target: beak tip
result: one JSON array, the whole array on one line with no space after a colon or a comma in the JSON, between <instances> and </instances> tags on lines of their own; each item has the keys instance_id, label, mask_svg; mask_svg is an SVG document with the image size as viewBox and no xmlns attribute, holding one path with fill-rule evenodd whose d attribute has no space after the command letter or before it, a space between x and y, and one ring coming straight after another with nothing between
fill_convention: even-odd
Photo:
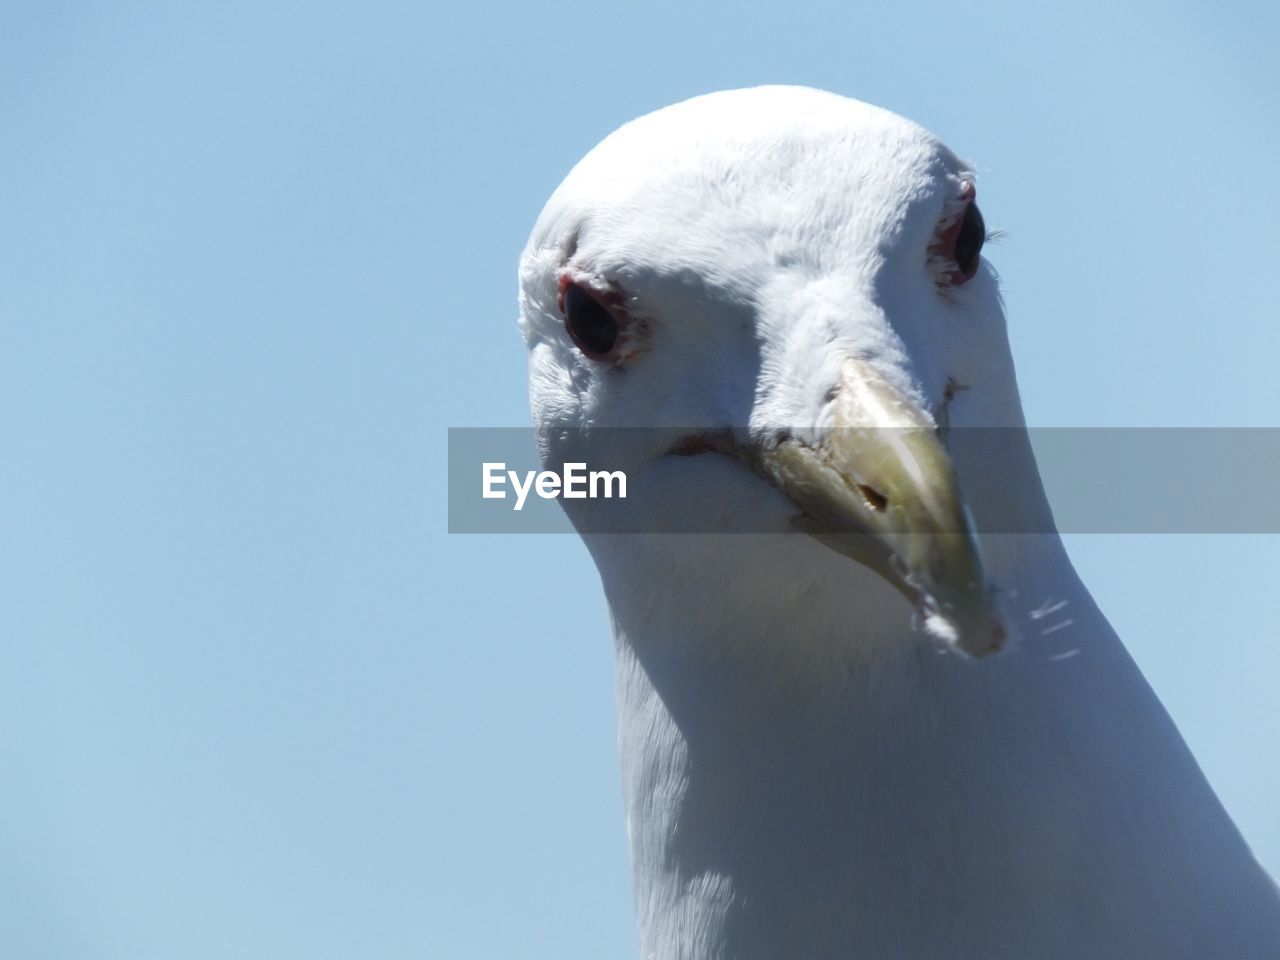
<instances>
[{"instance_id":1,"label":"beak tip","mask_svg":"<svg viewBox=\"0 0 1280 960\"><path fill-rule=\"evenodd\" d=\"M1003 652L1010 644L1010 632L1003 618L992 602L988 601L976 609L962 610L927 602L923 614L923 625L925 633L971 659L983 659Z\"/></svg>"},{"instance_id":2,"label":"beak tip","mask_svg":"<svg viewBox=\"0 0 1280 960\"><path fill-rule=\"evenodd\" d=\"M979 641L965 650L976 660L1003 652L1008 642L1008 632L1002 623L998 620L991 620L985 635L975 638Z\"/></svg>"}]
</instances>

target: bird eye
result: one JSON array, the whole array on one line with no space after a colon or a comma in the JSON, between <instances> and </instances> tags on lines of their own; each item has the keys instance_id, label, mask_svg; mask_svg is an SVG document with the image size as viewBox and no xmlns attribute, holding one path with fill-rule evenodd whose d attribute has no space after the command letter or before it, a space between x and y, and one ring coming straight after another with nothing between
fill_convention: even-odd
<instances>
[{"instance_id":1,"label":"bird eye","mask_svg":"<svg viewBox=\"0 0 1280 960\"><path fill-rule=\"evenodd\" d=\"M617 321L610 311L588 292L578 285L570 282L563 290L563 308L566 329L576 346L591 359L603 359L611 352L618 340L619 330Z\"/></svg>"},{"instance_id":2,"label":"bird eye","mask_svg":"<svg viewBox=\"0 0 1280 960\"><path fill-rule=\"evenodd\" d=\"M954 258L963 278L960 282L970 279L976 274L980 260L980 254L985 238L985 224L981 213L976 203L970 202L966 206L955 240Z\"/></svg>"}]
</instances>

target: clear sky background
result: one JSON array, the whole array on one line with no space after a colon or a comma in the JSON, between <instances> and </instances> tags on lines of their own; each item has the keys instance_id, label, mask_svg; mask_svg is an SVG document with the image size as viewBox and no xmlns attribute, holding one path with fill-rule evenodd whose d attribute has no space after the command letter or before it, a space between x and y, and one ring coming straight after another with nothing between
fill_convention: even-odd
<instances>
[{"instance_id":1,"label":"clear sky background","mask_svg":"<svg viewBox=\"0 0 1280 960\"><path fill-rule=\"evenodd\" d=\"M545 198L580 155L622 121L699 92L765 82L805 83L870 100L923 122L979 168L983 213L1009 236L987 252L1002 273L1028 420L1037 425L1280 425L1277 292L1280 131L1274 3L852 4L846 2L548 3L0 3L0 955L15 958L627 958L635 953L614 729L608 618L588 554L573 536L451 537L445 533L445 428L527 424L524 348L515 325L515 260ZM1279 537L1073 536L1070 552L1263 861L1280 873Z\"/></svg>"}]
</instances>

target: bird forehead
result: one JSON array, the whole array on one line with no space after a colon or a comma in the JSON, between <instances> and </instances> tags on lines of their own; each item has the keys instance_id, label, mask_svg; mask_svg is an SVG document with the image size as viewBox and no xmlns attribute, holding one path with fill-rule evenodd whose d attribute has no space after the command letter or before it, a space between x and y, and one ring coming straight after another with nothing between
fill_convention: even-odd
<instances>
[{"instance_id":1,"label":"bird forehead","mask_svg":"<svg viewBox=\"0 0 1280 960\"><path fill-rule=\"evenodd\" d=\"M531 249L554 247L601 263L635 267L647 260L669 267L761 254L782 264L811 257L839 259L852 249L880 246L899 232L921 198L941 194L962 166L938 140L918 125L887 111L854 100L804 88L769 87L712 94L681 103L633 121L606 138L577 165L550 200L530 240Z\"/></svg>"},{"instance_id":2,"label":"bird forehead","mask_svg":"<svg viewBox=\"0 0 1280 960\"><path fill-rule=\"evenodd\" d=\"M945 147L922 126L890 112L850 98L799 87L766 87L722 92L688 100L636 119L615 131L584 157L568 179L578 190L599 200L622 197L649 184L670 184L688 180L704 187L708 179L741 189L793 188L797 184L813 187L832 178L881 179L946 153Z\"/></svg>"}]
</instances>

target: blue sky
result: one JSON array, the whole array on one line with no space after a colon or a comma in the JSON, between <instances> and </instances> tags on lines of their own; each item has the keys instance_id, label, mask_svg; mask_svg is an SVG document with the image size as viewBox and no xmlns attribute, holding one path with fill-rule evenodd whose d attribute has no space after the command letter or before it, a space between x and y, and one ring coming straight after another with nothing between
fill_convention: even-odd
<instances>
[{"instance_id":1,"label":"blue sky","mask_svg":"<svg viewBox=\"0 0 1280 960\"><path fill-rule=\"evenodd\" d=\"M587 553L572 536L451 537L445 533L445 428L527 424L523 346L515 327L515 261L542 202L577 158L622 121L695 93L764 82L806 83L869 100L923 122L978 166L984 215L1008 236L988 252L1002 274L1028 419L1035 425L1280 425L1274 280L1280 198L1275 7L1258 4L858 5L831 2L579 4L0 4L0 451L0 953L45 958L355 957L592 958L635 953L617 770L607 615ZM1074 536L1068 544L1083 576L1154 684L1262 861L1280 873L1277 604L1280 537Z\"/></svg>"}]
</instances>

